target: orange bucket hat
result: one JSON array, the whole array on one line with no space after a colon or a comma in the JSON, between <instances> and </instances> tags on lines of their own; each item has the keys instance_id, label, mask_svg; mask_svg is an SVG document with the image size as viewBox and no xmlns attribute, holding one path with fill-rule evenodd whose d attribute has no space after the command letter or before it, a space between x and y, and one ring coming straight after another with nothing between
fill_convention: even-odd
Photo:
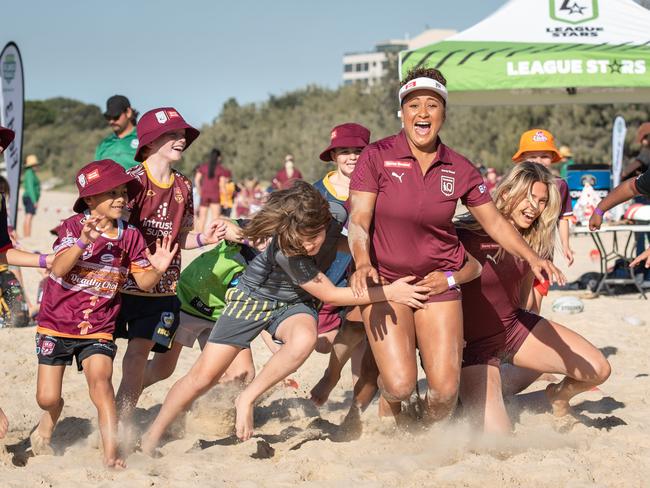
<instances>
[{"instance_id":1,"label":"orange bucket hat","mask_svg":"<svg viewBox=\"0 0 650 488\"><path fill-rule=\"evenodd\" d=\"M553 135L548 131L541 129L533 129L523 133L520 138L519 147L518 151L512 156L512 160L516 162L525 152L544 151L553 153L552 163L559 162L562 158L555 144Z\"/></svg>"}]
</instances>

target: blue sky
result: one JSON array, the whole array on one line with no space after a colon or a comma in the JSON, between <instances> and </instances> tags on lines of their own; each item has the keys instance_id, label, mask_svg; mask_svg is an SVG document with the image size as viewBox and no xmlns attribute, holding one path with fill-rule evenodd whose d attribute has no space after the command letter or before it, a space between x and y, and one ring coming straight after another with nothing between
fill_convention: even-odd
<instances>
[{"instance_id":1,"label":"blue sky","mask_svg":"<svg viewBox=\"0 0 650 488\"><path fill-rule=\"evenodd\" d=\"M474 24L503 4L506 0L434 0L413 3L381 0L347 0L313 1L309 0L243 1L230 2L201 0L117 0L113 1L73 0L48 1L14 0L3 5L0 21L0 45L12 40L20 47L25 67L26 98L31 100L65 96L104 107L106 98L114 93L126 94L140 112L162 105L176 106L192 124L208 123L218 114L224 101L233 96L241 103L263 101L271 94L278 95L312 83L334 88L340 84L342 69L341 58L345 52L371 50L377 41L416 35L428 27L462 30Z\"/></svg>"}]
</instances>

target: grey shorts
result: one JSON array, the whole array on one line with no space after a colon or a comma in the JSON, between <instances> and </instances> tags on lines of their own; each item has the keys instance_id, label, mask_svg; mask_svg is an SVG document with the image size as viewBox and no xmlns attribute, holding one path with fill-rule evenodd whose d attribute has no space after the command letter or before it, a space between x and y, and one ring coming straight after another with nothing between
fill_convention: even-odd
<instances>
[{"instance_id":1,"label":"grey shorts","mask_svg":"<svg viewBox=\"0 0 650 488\"><path fill-rule=\"evenodd\" d=\"M282 322L293 315L302 314L307 314L313 317L315 325L318 321L318 312L315 304L302 302L296 303L285 303L251 296L238 288L230 288L226 294L226 306L221 316L214 326L208 340L213 343L232 345L243 348L250 348L251 343L263 330L267 330L275 340L275 333Z\"/></svg>"},{"instance_id":2,"label":"grey shorts","mask_svg":"<svg viewBox=\"0 0 650 488\"><path fill-rule=\"evenodd\" d=\"M180 311L180 323L178 328L174 337L174 342L182 345L183 346L192 348L197 339L202 349L215 323L214 320L208 320Z\"/></svg>"}]
</instances>

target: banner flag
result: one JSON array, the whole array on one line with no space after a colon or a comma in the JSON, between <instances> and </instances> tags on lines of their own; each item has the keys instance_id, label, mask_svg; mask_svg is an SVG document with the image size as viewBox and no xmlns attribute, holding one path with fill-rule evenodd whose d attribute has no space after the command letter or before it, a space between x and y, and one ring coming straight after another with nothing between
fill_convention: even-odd
<instances>
[{"instance_id":1,"label":"banner flag","mask_svg":"<svg viewBox=\"0 0 650 488\"><path fill-rule=\"evenodd\" d=\"M617 116L615 119L613 126L612 139L612 190L620 184L621 178L622 167L625 137L627 130L625 121L623 117ZM611 210L614 220L619 220L623 213L623 209L620 205Z\"/></svg>"},{"instance_id":2,"label":"banner flag","mask_svg":"<svg viewBox=\"0 0 650 488\"><path fill-rule=\"evenodd\" d=\"M10 188L10 198L8 204L8 215L10 223L15 227L18 207L22 158L24 102L24 81L22 60L16 43L10 42L4 47L0 55L0 80L1 84L0 99L0 124L11 129L16 133L13 143L6 148L3 154L6 165L7 178Z\"/></svg>"}]
</instances>

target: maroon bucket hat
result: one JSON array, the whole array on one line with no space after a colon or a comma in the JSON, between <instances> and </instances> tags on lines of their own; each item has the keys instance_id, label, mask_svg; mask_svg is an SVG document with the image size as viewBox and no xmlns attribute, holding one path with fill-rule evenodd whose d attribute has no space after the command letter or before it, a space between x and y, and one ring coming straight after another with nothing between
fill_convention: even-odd
<instances>
[{"instance_id":1,"label":"maroon bucket hat","mask_svg":"<svg viewBox=\"0 0 650 488\"><path fill-rule=\"evenodd\" d=\"M134 159L139 162L143 161L142 151L144 147L157 139L166 133L184 129L186 134L186 150L199 135L200 131L189 125L175 108L171 107L161 107L149 111L142 115L137 125L137 134L139 142L137 150Z\"/></svg>"},{"instance_id":2,"label":"maroon bucket hat","mask_svg":"<svg viewBox=\"0 0 650 488\"><path fill-rule=\"evenodd\" d=\"M11 129L0 126L0 145L3 149L3 150L7 148L11 143L14 139L16 133Z\"/></svg>"},{"instance_id":3,"label":"maroon bucket hat","mask_svg":"<svg viewBox=\"0 0 650 488\"><path fill-rule=\"evenodd\" d=\"M337 148L363 148L369 144L370 136L370 131L361 125L354 123L345 123L332 128L330 145L320 154L320 159L325 162L332 161L330 151Z\"/></svg>"},{"instance_id":4,"label":"maroon bucket hat","mask_svg":"<svg viewBox=\"0 0 650 488\"><path fill-rule=\"evenodd\" d=\"M106 192L123 184L127 184L127 188L129 199L133 198L140 188L140 184L134 177L127 173L123 167L111 159L106 159L92 162L81 168L77 174L76 180L79 196L72 209L79 214L88 208L84 198Z\"/></svg>"}]
</instances>

